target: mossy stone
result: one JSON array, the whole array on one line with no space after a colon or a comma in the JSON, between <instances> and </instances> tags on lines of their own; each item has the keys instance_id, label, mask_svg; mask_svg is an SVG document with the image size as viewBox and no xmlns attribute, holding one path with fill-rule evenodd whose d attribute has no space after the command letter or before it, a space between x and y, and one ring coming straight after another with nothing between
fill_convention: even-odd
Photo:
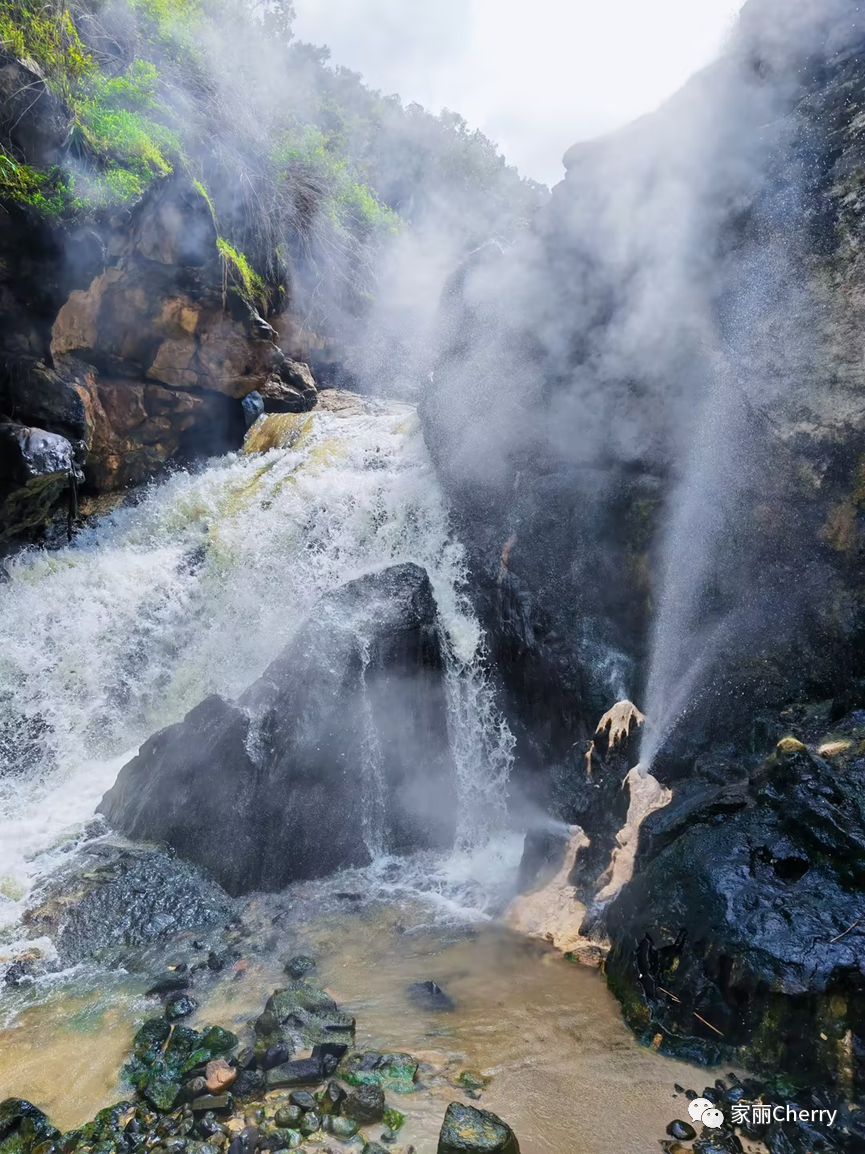
<instances>
[{"instance_id":1,"label":"mossy stone","mask_svg":"<svg viewBox=\"0 0 865 1154\"><path fill-rule=\"evenodd\" d=\"M515 1135L507 1124L491 1112L481 1110L455 1101L448 1106L438 1142L438 1154L519 1154L519 1146Z\"/></svg>"}]
</instances>

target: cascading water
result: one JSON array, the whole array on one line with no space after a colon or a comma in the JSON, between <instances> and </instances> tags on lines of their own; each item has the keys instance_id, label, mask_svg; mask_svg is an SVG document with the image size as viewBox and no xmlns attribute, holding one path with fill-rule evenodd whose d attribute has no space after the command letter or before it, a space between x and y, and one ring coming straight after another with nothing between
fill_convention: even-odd
<instances>
[{"instance_id":1,"label":"cascading water","mask_svg":"<svg viewBox=\"0 0 865 1154\"><path fill-rule=\"evenodd\" d=\"M463 550L450 536L447 512L414 412L409 406L368 402L342 410L276 418L278 448L229 456L147 488L138 504L120 509L80 534L70 546L54 553L26 552L15 559L0 597L0 742L7 761L0 779L0 924L16 923L32 889L92 816L100 797L138 744L157 729L175 721L210 692L235 697L262 673L325 592L364 573L399 562L414 561L429 571L446 639L450 738L459 780L458 859L504 826L506 782L511 762L512 737L498 712L485 674L482 632L466 598ZM376 750L370 741L361 743L367 789L366 835L377 849Z\"/></svg>"}]
</instances>

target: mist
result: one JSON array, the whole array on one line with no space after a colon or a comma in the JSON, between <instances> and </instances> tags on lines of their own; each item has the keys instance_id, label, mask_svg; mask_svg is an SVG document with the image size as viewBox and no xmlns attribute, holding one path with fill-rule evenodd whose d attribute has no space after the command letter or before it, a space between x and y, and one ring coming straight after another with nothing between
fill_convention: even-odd
<instances>
[{"instance_id":1,"label":"mist","mask_svg":"<svg viewBox=\"0 0 865 1154\"><path fill-rule=\"evenodd\" d=\"M538 542L537 516L524 491L543 470L564 472L573 486L575 536L553 550L558 568L569 567L576 616L590 611L591 567L602 563L575 507L595 508L598 472L633 471L656 478L664 493L658 534L651 546L656 568L650 631L628 695L643 702L650 719L642 760L650 763L687 708L749 649L788 644L824 594L826 576L816 560L804 569L770 547L761 509L774 491L779 525L796 534L799 514L784 503L778 478L785 472L783 427L803 412L826 409L828 382L820 375L822 303L813 291L808 264L822 227L814 206L820 178L814 158L822 145L806 122L790 115L814 77L860 41L861 29L855 4L798 6L791 22L786 7L747 6L724 54L658 111L602 140L573 146L564 160L569 173L531 229L505 251L490 246L468 262L443 312L441 353L430 398L430 436L455 473L452 484L475 509L479 523L494 507L514 529L530 515L532 540ZM641 654L631 635L624 648Z\"/></svg>"}]
</instances>

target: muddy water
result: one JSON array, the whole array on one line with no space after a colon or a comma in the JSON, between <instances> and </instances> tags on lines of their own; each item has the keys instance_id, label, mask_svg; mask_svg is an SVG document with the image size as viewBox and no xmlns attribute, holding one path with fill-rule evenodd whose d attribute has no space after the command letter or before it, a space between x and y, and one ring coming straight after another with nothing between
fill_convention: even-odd
<instances>
[{"instance_id":1,"label":"muddy water","mask_svg":"<svg viewBox=\"0 0 865 1154\"><path fill-rule=\"evenodd\" d=\"M142 1002L121 988L115 987L107 992L92 991L81 993L59 990L45 1002L23 1011L10 1026L0 1032L0 1100L9 1097L22 1097L37 1104L61 1130L71 1129L91 1119L98 1110L126 1096L117 1076L128 1055L133 1035L142 1016Z\"/></svg>"},{"instance_id":2,"label":"muddy water","mask_svg":"<svg viewBox=\"0 0 865 1154\"><path fill-rule=\"evenodd\" d=\"M406 909L380 909L350 915L324 916L293 930L291 942L319 957L319 978L338 1001L356 1015L358 1048L410 1050L423 1063L419 1077L426 1089L393 1101L408 1117L398 1145L414 1144L420 1154L433 1154L446 1103L466 1096L455 1080L462 1069L476 1069L491 1079L478 1104L499 1114L514 1127L524 1154L572 1151L581 1154L641 1154L656 1147L669 1121L684 1114L683 1098L674 1096L674 1082L701 1090L708 1075L639 1047L621 1021L616 1004L597 973L568 962L543 944L491 925L473 929L405 930ZM136 1024L152 1008L123 985L83 997L57 997L19 1017L17 1027L0 1035L0 1097L19 1094L39 1104L62 1128L77 1125L123 1094L116 1077ZM197 990L202 1005L193 1024L216 1021L244 1036L270 991L282 983L283 941L259 956L252 956L207 995ZM407 984L428 979L437 981L457 1004L453 1012L437 1013L417 1008L405 994Z\"/></svg>"}]
</instances>

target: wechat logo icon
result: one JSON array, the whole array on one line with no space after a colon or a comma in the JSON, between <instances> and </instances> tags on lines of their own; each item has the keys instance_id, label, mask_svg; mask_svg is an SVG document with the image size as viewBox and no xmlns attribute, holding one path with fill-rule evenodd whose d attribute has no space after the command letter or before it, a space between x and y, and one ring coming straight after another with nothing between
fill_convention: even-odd
<instances>
[{"instance_id":1,"label":"wechat logo icon","mask_svg":"<svg viewBox=\"0 0 865 1154\"><path fill-rule=\"evenodd\" d=\"M690 1102L688 1109L691 1119L695 1121L701 1121L707 1128L718 1128L723 1124L724 1115L708 1098L696 1098Z\"/></svg>"}]
</instances>

